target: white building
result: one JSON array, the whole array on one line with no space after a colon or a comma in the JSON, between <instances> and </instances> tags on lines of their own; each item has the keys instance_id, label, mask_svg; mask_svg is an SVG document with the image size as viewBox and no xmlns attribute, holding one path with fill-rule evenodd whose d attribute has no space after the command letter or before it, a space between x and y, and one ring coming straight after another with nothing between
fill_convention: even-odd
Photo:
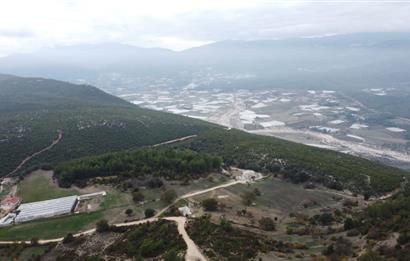
<instances>
[{"instance_id":1,"label":"white building","mask_svg":"<svg viewBox=\"0 0 410 261\"><path fill-rule=\"evenodd\" d=\"M54 199L36 202L23 204L20 205L17 210L17 217L15 218L15 222L18 223L37 219L51 217L60 215L69 214L73 211L77 202L77 196L70 196L66 197Z\"/></svg>"}]
</instances>

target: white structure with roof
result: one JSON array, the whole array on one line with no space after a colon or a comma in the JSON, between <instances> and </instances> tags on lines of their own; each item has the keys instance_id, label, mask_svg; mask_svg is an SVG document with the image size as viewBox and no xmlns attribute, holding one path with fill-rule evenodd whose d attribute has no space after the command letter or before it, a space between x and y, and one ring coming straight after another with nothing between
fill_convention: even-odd
<instances>
[{"instance_id":1,"label":"white structure with roof","mask_svg":"<svg viewBox=\"0 0 410 261\"><path fill-rule=\"evenodd\" d=\"M72 212L77 202L77 198L76 194L75 196L71 196L49 200L42 201L22 204L18 207L17 212L17 216L15 219L16 223L28 221L36 219L43 218L51 217L61 215L68 214Z\"/></svg>"},{"instance_id":2,"label":"white structure with roof","mask_svg":"<svg viewBox=\"0 0 410 261\"><path fill-rule=\"evenodd\" d=\"M187 206L182 207L178 208L179 212L184 216L187 217L192 215L191 209Z\"/></svg>"}]
</instances>

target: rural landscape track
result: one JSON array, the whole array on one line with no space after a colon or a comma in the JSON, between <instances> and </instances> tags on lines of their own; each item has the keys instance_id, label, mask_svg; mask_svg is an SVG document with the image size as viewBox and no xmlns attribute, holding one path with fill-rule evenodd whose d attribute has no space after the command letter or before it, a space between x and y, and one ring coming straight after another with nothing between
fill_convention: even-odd
<instances>
[{"instance_id":1,"label":"rural landscape track","mask_svg":"<svg viewBox=\"0 0 410 261\"><path fill-rule=\"evenodd\" d=\"M198 136L196 135L190 135L188 136L183 137L175 139L174 139L159 143L158 144L152 145L152 147L156 147L160 146L174 143L187 140Z\"/></svg>"},{"instance_id":2,"label":"rural landscape track","mask_svg":"<svg viewBox=\"0 0 410 261\"><path fill-rule=\"evenodd\" d=\"M54 139L50 145L34 153L22 160L18 166L12 171L5 175L4 177L9 177L16 173L17 172L28 162L33 158L51 149L60 142L63 136L63 135L62 131L57 131L58 135L56 139ZM151 146L155 147L174 143L187 140L195 137L198 135L191 135L179 138L170 140L160 143Z\"/></svg>"},{"instance_id":3,"label":"rural landscape track","mask_svg":"<svg viewBox=\"0 0 410 261\"><path fill-rule=\"evenodd\" d=\"M29 161L33 158L51 149L56 145L59 143L63 136L61 131L57 131L58 133L58 135L56 139L54 139L50 145L38 151L27 157L12 171L3 177L8 177L14 174L18 171Z\"/></svg>"},{"instance_id":4,"label":"rural landscape track","mask_svg":"<svg viewBox=\"0 0 410 261\"><path fill-rule=\"evenodd\" d=\"M209 188L197 191L187 193L178 197L173 203L167 206L158 212L154 217L130 222L114 224L114 226L120 227L133 226L142 224L150 222L155 222L161 219L163 219L177 223L179 233L183 238L187 246L187 252L185 258L186 261L205 261L207 260L201 252L199 247L195 243L189 236L185 228L187 222L187 218L178 216L160 218L159 216L163 214L169 207L173 205L178 201L182 199L186 199L195 196L207 193L219 189L224 188L238 184L244 184L247 182L241 181L229 181L229 182ZM42 240L38 240L38 244L42 245L52 243L58 243L63 241L63 237L59 238L50 239ZM92 234L96 232L95 228L74 234L74 238L75 237ZM18 243L23 243L30 244L30 241L0 241L0 245L6 245ZM254 180L259 180L265 177L261 177Z\"/></svg>"}]
</instances>

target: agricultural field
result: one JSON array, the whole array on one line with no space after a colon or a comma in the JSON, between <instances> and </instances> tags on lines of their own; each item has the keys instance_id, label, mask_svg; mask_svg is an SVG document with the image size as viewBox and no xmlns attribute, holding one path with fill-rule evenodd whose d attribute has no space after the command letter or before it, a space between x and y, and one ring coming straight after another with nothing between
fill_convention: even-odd
<instances>
[{"instance_id":1,"label":"agricultural field","mask_svg":"<svg viewBox=\"0 0 410 261\"><path fill-rule=\"evenodd\" d=\"M38 170L33 172L25 177L22 181L19 182L17 191L17 195L22 198L23 203L27 203L51 199L79 194L79 190L72 188L60 188L57 183L52 179L53 172L51 171Z\"/></svg>"},{"instance_id":2,"label":"agricultural field","mask_svg":"<svg viewBox=\"0 0 410 261\"><path fill-rule=\"evenodd\" d=\"M410 169L409 144L410 121L408 117L408 103L409 91L390 88L363 89L354 91L340 91L320 89L260 89L256 90L242 89L207 89L186 87L181 89L163 86L156 89L148 89L137 92L125 89L115 91L114 94L142 107L182 115L215 123L231 128L235 128L262 135L273 136L317 147L330 149L381 161L394 166Z\"/></svg>"},{"instance_id":3,"label":"agricultural field","mask_svg":"<svg viewBox=\"0 0 410 261\"><path fill-rule=\"evenodd\" d=\"M71 233L91 228L93 228L95 223L103 217L103 213L100 211L95 212L78 214L41 220L0 228L0 240L28 240L32 238L50 239L64 237L67 233Z\"/></svg>"}]
</instances>

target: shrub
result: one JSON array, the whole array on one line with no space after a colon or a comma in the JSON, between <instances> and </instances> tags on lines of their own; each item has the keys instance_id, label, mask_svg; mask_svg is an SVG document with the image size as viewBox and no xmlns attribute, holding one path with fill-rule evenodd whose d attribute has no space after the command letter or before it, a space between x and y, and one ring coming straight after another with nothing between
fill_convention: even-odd
<instances>
[{"instance_id":1,"label":"shrub","mask_svg":"<svg viewBox=\"0 0 410 261\"><path fill-rule=\"evenodd\" d=\"M356 222L351 218L349 217L345 219L344 224L344 230L350 230L356 227Z\"/></svg>"},{"instance_id":2,"label":"shrub","mask_svg":"<svg viewBox=\"0 0 410 261\"><path fill-rule=\"evenodd\" d=\"M103 219L99 221L98 221L96 225L96 231L99 233L107 232L110 231L110 227L107 221L108 220Z\"/></svg>"},{"instance_id":3,"label":"shrub","mask_svg":"<svg viewBox=\"0 0 410 261\"><path fill-rule=\"evenodd\" d=\"M125 213L127 216L131 216L133 212L133 210L128 208L129 209L126 209Z\"/></svg>"},{"instance_id":4,"label":"shrub","mask_svg":"<svg viewBox=\"0 0 410 261\"><path fill-rule=\"evenodd\" d=\"M266 217L264 217L259 220L259 225L263 230L267 231L271 231L275 230L275 224L272 218Z\"/></svg>"},{"instance_id":5,"label":"shrub","mask_svg":"<svg viewBox=\"0 0 410 261\"><path fill-rule=\"evenodd\" d=\"M311 223L315 224L319 224L323 226L326 226L331 224L334 220L334 218L332 214L330 213L324 213L322 214L313 216L311 219Z\"/></svg>"},{"instance_id":6,"label":"shrub","mask_svg":"<svg viewBox=\"0 0 410 261\"><path fill-rule=\"evenodd\" d=\"M257 188L256 187L253 191L254 195L257 196L261 196L261 191Z\"/></svg>"},{"instance_id":7,"label":"shrub","mask_svg":"<svg viewBox=\"0 0 410 261\"><path fill-rule=\"evenodd\" d=\"M32 244L30 245L37 246L38 244L39 239L37 237L33 237L30 242Z\"/></svg>"},{"instance_id":8,"label":"shrub","mask_svg":"<svg viewBox=\"0 0 410 261\"><path fill-rule=\"evenodd\" d=\"M358 258L359 261L382 261L387 260L383 258L376 253L371 251L369 252L368 252Z\"/></svg>"},{"instance_id":9,"label":"shrub","mask_svg":"<svg viewBox=\"0 0 410 261\"><path fill-rule=\"evenodd\" d=\"M201 204L202 204L203 208L207 211L216 211L218 208L218 204L217 200L216 200L213 198L207 198L209 199L204 199Z\"/></svg>"},{"instance_id":10,"label":"shrub","mask_svg":"<svg viewBox=\"0 0 410 261\"><path fill-rule=\"evenodd\" d=\"M75 239L72 233L68 233L64 238L62 242L64 243L62 244L67 244L73 242Z\"/></svg>"},{"instance_id":11,"label":"shrub","mask_svg":"<svg viewBox=\"0 0 410 261\"><path fill-rule=\"evenodd\" d=\"M135 202L139 202L143 201L145 197L144 196L141 192L137 191L135 191L132 193L133 201Z\"/></svg>"},{"instance_id":12,"label":"shrub","mask_svg":"<svg viewBox=\"0 0 410 261\"><path fill-rule=\"evenodd\" d=\"M254 201L256 196L255 195L253 192L246 192L241 195L242 201L243 204L247 206L251 205L253 201Z\"/></svg>"},{"instance_id":13,"label":"shrub","mask_svg":"<svg viewBox=\"0 0 410 261\"><path fill-rule=\"evenodd\" d=\"M159 188L163 186L163 183L161 179L156 177L155 178L151 178L149 181L148 179L147 186L152 189L155 188Z\"/></svg>"},{"instance_id":14,"label":"shrub","mask_svg":"<svg viewBox=\"0 0 410 261\"><path fill-rule=\"evenodd\" d=\"M231 232L233 229L231 222L223 217L221 217L220 221L220 225L223 231L224 230L226 232Z\"/></svg>"},{"instance_id":15,"label":"shrub","mask_svg":"<svg viewBox=\"0 0 410 261\"><path fill-rule=\"evenodd\" d=\"M149 209L151 208L147 209L144 211L144 213L146 218L149 218L154 216L156 211L153 209Z\"/></svg>"},{"instance_id":16,"label":"shrub","mask_svg":"<svg viewBox=\"0 0 410 261\"><path fill-rule=\"evenodd\" d=\"M168 189L166 190L162 193L160 197L162 201L167 203L169 204L173 202L177 195L176 194L175 190L173 189Z\"/></svg>"}]
</instances>

